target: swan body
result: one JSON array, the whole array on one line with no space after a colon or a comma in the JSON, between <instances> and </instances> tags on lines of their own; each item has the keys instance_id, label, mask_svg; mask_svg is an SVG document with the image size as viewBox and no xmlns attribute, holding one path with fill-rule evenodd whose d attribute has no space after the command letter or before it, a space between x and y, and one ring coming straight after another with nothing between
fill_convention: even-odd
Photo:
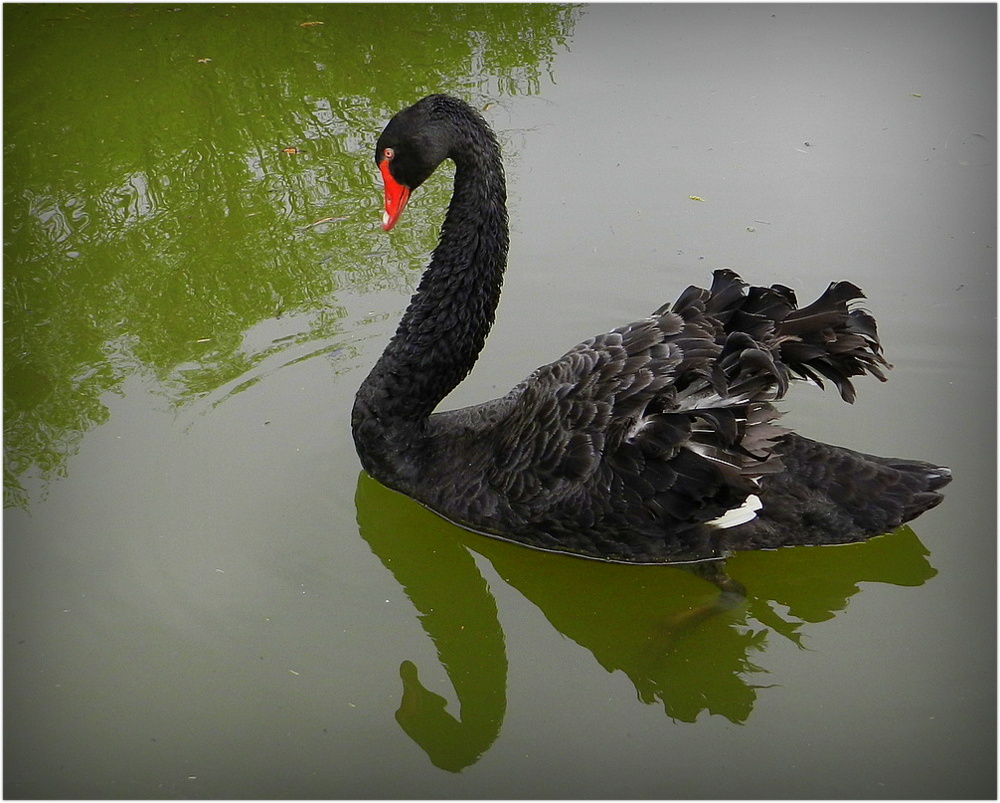
<instances>
[{"instance_id":1,"label":"swan body","mask_svg":"<svg viewBox=\"0 0 1000 803\"><path fill-rule=\"evenodd\" d=\"M942 501L938 490L950 480L950 470L918 461L876 457L812 441L779 426L773 402L783 396L793 378L833 383L848 403L855 399L851 377L870 374L884 381L884 362L873 317L851 304L864 296L852 283L834 282L818 300L802 308L786 286L750 287L730 270L716 271L710 289L691 288L647 317L581 343L554 362L539 368L502 398L458 410L434 413L435 406L471 371L492 324L506 264L508 237L504 175L496 137L479 114L458 99L434 94L395 115L378 140L375 159L385 183L385 230L395 225L411 194L446 157L455 161L454 191L433 257L391 342L357 393L351 424L363 468L374 478L466 528L534 547L606 560L645 563L686 561L718 557L732 550L858 541L893 529Z\"/></svg>"}]
</instances>

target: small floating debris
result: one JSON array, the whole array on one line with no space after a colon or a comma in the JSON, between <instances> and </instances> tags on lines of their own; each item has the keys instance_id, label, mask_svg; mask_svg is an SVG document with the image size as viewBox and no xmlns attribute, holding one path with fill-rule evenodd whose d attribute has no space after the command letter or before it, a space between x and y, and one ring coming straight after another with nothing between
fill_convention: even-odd
<instances>
[{"instance_id":1,"label":"small floating debris","mask_svg":"<svg viewBox=\"0 0 1000 803\"><path fill-rule=\"evenodd\" d=\"M325 23L321 21L307 21L305 22L299 23L299 27L303 27L304 28L322 25Z\"/></svg>"},{"instance_id":2,"label":"small floating debris","mask_svg":"<svg viewBox=\"0 0 1000 803\"><path fill-rule=\"evenodd\" d=\"M330 217L322 218L302 227L302 229L308 229L323 224L341 222L348 219L348 216L341 216L337 217Z\"/></svg>"},{"instance_id":3,"label":"small floating debris","mask_svg":"<svg viewBox=\"0 0 1000 803\"><path fill-rule=\"evenodd\" d=\"M698 196L694 195L689 195L688 198L693 201L701 202L705 202L704 199Z\"/></svg>"},{"instance_id":4,"label":"small floating debris","mask_svg":"<svg viewBox=\"0 0 1000 803\"><path fill-rule=\"evenodd\" d=\"M922 94L920 93L911 93L911 97L918 98L922 98Z\"/></svg>"},{"instance_id":5,"label":"small floating debris","mask_svg":"<svg viewBox=\"0 0 1000 803\"><path fill-rule=\"evenodd\" d=\"M303 151L296 147L286 147L282 148L281 152L287 154L301 154Z\"/></svg>"},{"instance_id":6,"label":"small floating debris","mask_svg":"<svg viewBox=\"0 0 1000 803\"><path fill-rule=\"evenodd\" d=\"M211 63L213 59L209 58L205 57L206 58L199 58L198 57L197 62L202 64L207 63Z\"/></svg>"}]
</instances>

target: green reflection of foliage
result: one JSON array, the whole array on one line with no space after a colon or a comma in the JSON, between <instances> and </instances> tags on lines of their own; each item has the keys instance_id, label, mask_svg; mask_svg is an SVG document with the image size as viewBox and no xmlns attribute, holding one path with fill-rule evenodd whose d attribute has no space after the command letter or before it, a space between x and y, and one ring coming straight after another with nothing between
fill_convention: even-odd
<instances>
[{"instance_id":1,"label":"green reflection of foliage","mask_svg":"<svg viewBox=\"0 0 1000 803\"><path fill-rule=\"evenodd\" d=\"M434 230L389 244L377 236L380 204L370 148L389 115L431 91L451 91L483 106L505 93L535 93L556 49L570 33L577 9L550 5L31 5L4 6L5 410L5 502L26 507L29 498L21 479L33 470L44 480L59 473L84 433L107 418L102 396L120 392L124 378L138 372L151 376L174 405L199 397L241 377L284 345L316 340L333 352L347 325L338 292L408 288L414 274L397 272L400 262L416 270L433 244ZM292 313L299 328L258 349L244 337L256 324Z\"/></svg>"},{"instance_id":2,"label":"green reflection of foliage","mask_svg":"<svg viewBox=\"0 0 1000 803\"><path fill-rule=\"evenodd\" d=\"M828 620L844 609L863 581L918 587L936 574L926 558L929 554L908 526L867 542L829 547L795 547L766 552L737 553L724 563L687 566L635 566L611 564L536 551L462 530L361 474L356 497L361 534L422 613L421 624L433 640L461 703L461 724L443 710L444 701L419 686L412 664L401 667L405 687L399 717L403 729L428 752L435 764L452 770L471 763L494 741L502 723L507 665L496 608L467 548L488 558L502 578L539 608L555 629L589 651L606 671L625 673L643 703L659 703L673 720L693 723L704 711L743 724L751 714L767 670L760 666L772 631L803 647L803 625ZM745 593L736 596L731 589L740 585Z\"/></svg>"}]
</instances>

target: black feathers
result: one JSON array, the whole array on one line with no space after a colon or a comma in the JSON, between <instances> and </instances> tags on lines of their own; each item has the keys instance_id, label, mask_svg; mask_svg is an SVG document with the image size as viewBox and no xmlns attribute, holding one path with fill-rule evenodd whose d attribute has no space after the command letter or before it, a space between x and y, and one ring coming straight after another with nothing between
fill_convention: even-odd
<instances>
[{"instance_id":1,"label":"black feathers","mask_svg":"<svg viewBox=\"0 0 1000 803\"><path fill-rule=\"evenodd\" d=\"M371 475L464 526L533 546L610 560L657 562L711 557L732 549L853 541L887 531L938 503L950 472L928 464L869 456L803 439L778 426L773 402L785 395L793 378L833 383L847 402L855 398L852 378L868 373L883 381L886 367L873 317L852 305L864 295L850 282L833 283L815 302L799 309L794 293L785 286L750 287L731 270L716 270L710 290L692 286L648 317L586 341L537 371L501 399L453 412L430 414L434 407L471 370L493 320L508 249L503 171L496 140L479 115L456 99L432 96L396 116L378 142L420 183L429 165L449 156L456 162L455 190L433 258L393 340L358 393L353 418L355 440L365 468ZM760 513L749 522L725 515L752 497Z\"/></svg>"}]
</instances>

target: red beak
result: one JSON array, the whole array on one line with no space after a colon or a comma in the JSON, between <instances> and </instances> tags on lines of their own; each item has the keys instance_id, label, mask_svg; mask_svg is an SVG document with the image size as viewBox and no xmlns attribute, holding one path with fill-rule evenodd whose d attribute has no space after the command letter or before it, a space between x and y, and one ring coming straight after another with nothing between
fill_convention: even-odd
<instances>
[{"instance_id":1,"label":"red beak","mask_svg":"<svg viewBox=\"0 0 1000 803\"><path fill-rule=\"evenodd\" d=\"M396 181L390 173L388 159L383 159L378 165L384 181L385 209L382 226L383 230L388 231L395 225L404 209L410 193L410 189Z\"/></svg>"}]
</instances>

